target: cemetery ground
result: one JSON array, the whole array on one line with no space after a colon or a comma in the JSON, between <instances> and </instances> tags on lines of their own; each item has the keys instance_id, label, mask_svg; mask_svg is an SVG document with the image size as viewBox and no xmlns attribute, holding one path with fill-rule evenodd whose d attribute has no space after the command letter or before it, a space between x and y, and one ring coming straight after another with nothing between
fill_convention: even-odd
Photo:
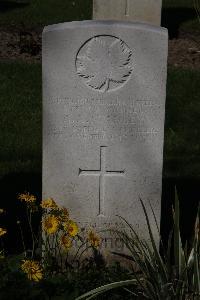
<instances>
[{"instance_id":1,"label":"cemetery ground","mask_svg":"<svg viewBox=\"0 0 200 300\"><path fill-rule=\"evenodd\" d=\"M23 218L26 211L17 198L18 193L28 191L41 200L42 137L42 89L41 66L41 33L44 25L75 20L91 19L92 2L88 0L64 1L60 0L56 1L50 0L38 1L16 1L0 0L0 94L1 102L0 117L2 125L0 129L0 177L1 197L0 208L3 207L7 213L0 218L9 233L5 238L5 244L10 254L20 254L22 250L20 239L20 232L15 229L18 218ZM163 236L167 236L171 222L171 205L174 199L174 188L176 184L180 200L182 236L184 240L191 235L200 194L199 190L200 182L200 163L199 159L200 145L199 137L200 129L200 90L199 86L200 78L200 27L192 1L182 0L173 1L165 0L163 9L162 24L169 29L169 57L166 110L163 182L162 211L168 218L162 218L161 225ZM83 292L111 281L128 279L129 275L126 271L116 266L111 269L107 269L101 266L97 268L94 266L85 278L82 274L74 274L75 277L66 279L62 277L44 282L42 289L46 291L48 299L70 299L70 296L66 298L57 298L53 293L60 292L64 286L73 299L74 279L76 283L76 288ZM29 290L34 286L22 274L18 274L16 270L18 259L12 261L13 270L7 275L1 274L4 280L3 294L0 293L0 299L42 299L40 286L34 289L33 295L28 298ZM129 295L123 292L111 293L97 299L130 299ZM29 229L25 229L26 242L30 245ZM37 229L38 224L36 219L35 225ZM12 282L12 288L7 288ZM7 291L5 295L5 286Z\"/></svg>"}]
</instances>

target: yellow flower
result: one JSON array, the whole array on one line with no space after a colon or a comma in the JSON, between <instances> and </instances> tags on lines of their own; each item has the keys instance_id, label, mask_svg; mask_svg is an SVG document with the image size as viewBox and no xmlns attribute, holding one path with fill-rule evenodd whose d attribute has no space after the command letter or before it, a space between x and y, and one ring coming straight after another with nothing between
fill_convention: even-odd
<instances>
[{"instance_id":1,"label":"yellow flower","mask_svg":"<svg viewBox=\"0 0 200 300\"><path fill-rule=\"evenodd\" d=\"M90 230L88 234L88 239L91 245L92 246L96 248L98 248L100 245L101 240L99 236L92 230Z\"/></svg>"},{"instance_id":2,"label":"yellow flower","mask_svg":"<svg viewBox=\"0 0 200 300\"><path fill-rule=\"evenodd\" d=\"M48 198L44 200L43 200L41 204L40 204L42 208L47 209L47 208L52 209L58 209L58 205L56 203L53 198Z\"/></svg>"},{"instance_id":3,"label":"yellow flower","mask_svg":"<svg viewBox=\"0 0 200 300\"><path fill-rule=\"evenodd\" d=\"M64 228L71 237L73 237L77 235L79 230L78 225L72 220L67 221L69 222L64 223Z\"/></svg>"},{"instance_id":4,"label":"yellow flower","mask_svg":"<svg viewBox=\"0 0 200 300\"><path fill-rule=\"evenodd\" d=\"M42 222L43 228L48 234L52 234L57 232L60 224L58 217L57 217L53 215L48 215L50 216L45 217Z\"/></svg>"},{"instance_id":5,"label":"yellow flower","mask_svg":"<svg viewBox=\"0 0 200 300\"><path fill-rule=\"evenodd\" d=\"M71 248L72 244L72 242L70 238L66 235L65 234L63 235L62 236L60 240L60 243L62 247L66 250L69 250L67 249Z\"/></svg>"},{"instance_id":6,"label":"yellow flower","mask_svg":"<svg viewBox=\"0 0 200 300\"><path fill-rule=\"evenodd\" d=\"M30 194L27 192L21 194L19 194L18 197L19 200L24 201L28 203L34 203L36 201L36 197L34 195Z\"/></svg>"},{"instance_id":7,"label":"yellow flower","mask_svg":"<svg viewBox=\"0 0 200 300\"><path fill-rule=\"evenodd\" d=\"M0 214L3 214L4 213L4 209L0 209Z\"/></svg>"},{"instance_id":8,"label":"yellow flower","mask_svg":"<svg viewBox=\"0 0 200 300\"><path fill-rule=\"evenodd\" d=\"M3 228L0 227L0 237L6 234L7 232L7 230Z\"/></svg>"},{"instance_id":9,"label":"yellow flower","mask_svg":"<svg viewBox=\"0 0 200 300\"><path fill-rule=\"evenodd\" d=\"M23 260L23 265L22 263L21 267L23 271L23 272L27 274L29 280L32 280L37 282L42 279L43 275L42 269L39 263L39 262L31 260Z\"/></svg>"}]
</instances>

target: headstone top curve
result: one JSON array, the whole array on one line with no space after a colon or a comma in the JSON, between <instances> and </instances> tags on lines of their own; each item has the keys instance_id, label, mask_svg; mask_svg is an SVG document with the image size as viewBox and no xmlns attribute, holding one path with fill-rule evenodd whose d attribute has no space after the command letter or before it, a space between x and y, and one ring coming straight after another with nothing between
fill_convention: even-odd
<instances>
[{"instance_id":1,"label":"headstone top curve","mask_svg":"<svg viewBox=\"0 0 200 300\"><path fill-rule=\"evenodd\" d=\"M143 22L120 21L113 20L87 20L83 21L77 21L67 22L49 25L44 27L43 31L43 35L44 34L48 32L60 30L71 29L82 27L93 27L94 25L109 26L115 26L113 27L121 26L129 28L131 27L136 29L140 29L157 32L158 33L162 32L168 34L168 30L166 28L153 25Z\"/></svg>"}]
</instances>

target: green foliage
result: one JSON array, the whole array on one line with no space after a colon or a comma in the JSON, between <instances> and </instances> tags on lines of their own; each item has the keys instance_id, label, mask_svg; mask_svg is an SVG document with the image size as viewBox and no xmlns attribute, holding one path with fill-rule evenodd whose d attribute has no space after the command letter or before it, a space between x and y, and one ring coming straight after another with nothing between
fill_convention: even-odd
<instances>
[{"instance_id":1,"label":"green foliage","mask_svg":"<svg viewBox=\"0 0 200 300\"><path fill-rule=\"evenodd\" d=\"M0 129L0 144L4 146L1 147L0 154L1 159L0 164L0 177L8 173L21 172L41 172L42 142L42 89L41 84L42 80L41 75L41 66L38 64L30 64L14 62L5 62L0 64L0 79L1 83L0 92L0 100L1 104L0 115L2 125Z\"/></svg>"},{"instance_id":2,"label":"green foliage","mask_svg":"<svg viewBox=\"0 0 200 300\"><path fill-rule=\"evenodd\" d=\"M74 300L78 295L105 283L120 277L121 279L125 279L129 276L129 272L121 267L117 264L110 267L103 266L101 267L91 263L90 266L82 268L78 271L71 271L68 275L65 273L47 277L37 283L28 280L25 274L20 269L21 261L24 256L15 256L7 257L3 260L0 260L0 299L3 300L54 300ZM127 293L122 291L122 292L109 294L109 298L115 300L122 299L126 300L131 299ZM106 300L107 296L100 298Z\"/></svg>"},{"instance_id":3,"label":"green foliage","mask_svg":"<svg viewBox=\"0 0 200 300\"><path fill-rule=\"evenodd\" d=\"M181 7L192 8L194 7L194 3L193 0L163 0L163 6L166 7Z\"/></svg>"},{"instance_id":4,"label":"green foliage","mask_svg":"<svg viewBox=\"0 0 200 300\"><path fill-rule=\"evenodd\" d=\"M92 9L92 0L56 0L35 0L33 1L25 1L24 0L25 4L21 3L16 4L7 6L8 8L0 12L0 24L10 24L19 25L23 23L26 26L36 26L40 25L42 26L56 23L72 21L73 20L78 20L91 19Z\"/></svg>"},{"instance_id":5,"label":"green foliage","mask_svg":"<svg viewBox=\"0 0 200 300\"><path fill-rule=\"evenodd\" d=\"M199 86L200 78L200 72L198 71L178 68L169 68L168 72L167 89L165 131L164 156L164 177L199 177L200 173L200 165L198 157L199 156L200 146L199 140L200 124L196 121L199 119L200 103L199 101L200 97L200 90Z\"/></svg>"},{"instance_id":6,"label":"green foliage","mask_svg":"<svg viewBox=\"0 0 200 300\"><path fill-rule=\"evenodd\" d=\"M0 299L3 300L10 300L31 299L29 295L29 291L30 291L32 287L32 282L28 281L25 275L21 270L20 272L20 264L22 257L23 256L15 256L13 257L8 257L0 260Z\"/></svg>"},{"instance_id":7,"label":"green foliage","mask_svg":"<svg viewBox=\"0 0 200 300\"><path fill-rule=\"evenodd\" d=\"M130 252L130 258L122 254L115 254L133 261L139 269L139 272L133 272L134 279L123 281L119 281L109 284L103 286L93 290L77 298L76 300L88 299L92 299L106 291L126 286L138 284L140 291L135 290L134 292L138 297L142 295L144 299L155 300L160 300L164 299L169 300L178 300L195 299L199 299L200 295L200 247L199 210L197 215L192 246L191 249L183 248L180 235L179 216L179 202L177 193L176 191L174 218L174 227L169 237L168 249L164 249L164 256L162 257L158 251L149 220L146 208L142 201L141 201L147 224L149 235L149 241L143 241L137 234L133 227L122 218L123 221L127 224L130 234L125 231L116 231L117 234L122 240ZM133 294L133 291L127 290L129 293ZM172 260L171 254L173 254L174 262Z\"/></svg>"}]
</instances>

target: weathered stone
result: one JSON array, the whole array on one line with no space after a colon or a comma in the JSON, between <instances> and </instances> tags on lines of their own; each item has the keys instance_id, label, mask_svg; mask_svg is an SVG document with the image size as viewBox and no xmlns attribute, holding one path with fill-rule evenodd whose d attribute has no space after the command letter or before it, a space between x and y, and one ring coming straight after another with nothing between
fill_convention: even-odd
<instances>
[{"instance_id":1,"label":"weathered stone","mask_svg":"<svg viewBox=\"0 0 200 300\"><path fill-rule=\"evenodd\" d=\"M133 21L144 22L160 26L161 20L161 14L162 0L93 0L93 19L98 20L118 20Z\"/></svg>"},{"instance_id":2,"label":"weathered stone","mask_svg":"<svg viewBox=\"0 0 200 300\"><path fill-rule=\"evenodd\" d=\"M112 227L119 224L119 219L116 215L122 216L138 230L142 237L148 238L148 233L139 198L143 200L148 209L150 201L158 221L160 217L161 189L163 150L165 103L167 59L167 31L163 28L128 22L88 21L52 25L45 28L43 34L43 165L43 197L52 197L69 209L73 217L80 222L81 226L92 226L99 230ZM122 250L123 246L107 234L107 239L103 247L110 247L114 250ZM153 231L157 232L155 225L151 219Z\"/></svg>"}]
</instances>

